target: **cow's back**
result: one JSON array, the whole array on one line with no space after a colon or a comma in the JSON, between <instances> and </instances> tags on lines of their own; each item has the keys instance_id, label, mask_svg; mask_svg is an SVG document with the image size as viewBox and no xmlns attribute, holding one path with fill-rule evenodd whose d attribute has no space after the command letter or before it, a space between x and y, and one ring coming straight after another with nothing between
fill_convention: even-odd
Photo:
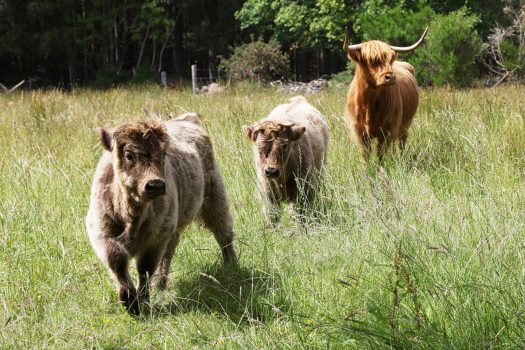
<instances>
[{"instance_id":1,"label":"cow's back","mask_svg":"<svg viewBox=\"0 0 525 350\"><path fill-rule=\"evenodd\" d=\"M211 142L208 135L200 125L195 121L177 120L175 119L164 122L170 139L170 150L168 153L168 159L171 165L178 192L179 212L179 217L184 221L191 221L198 213L202 205L205 195L206 186L215 174L216 169Z\"/></svg>"}]
</instances>

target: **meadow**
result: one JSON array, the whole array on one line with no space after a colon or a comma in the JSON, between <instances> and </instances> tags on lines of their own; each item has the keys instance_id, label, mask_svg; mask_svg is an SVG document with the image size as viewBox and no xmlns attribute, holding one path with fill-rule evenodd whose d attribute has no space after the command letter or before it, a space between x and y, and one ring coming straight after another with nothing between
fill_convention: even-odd
<instances>
[{"instance_id":1,"label":"meadow","mask_svg":"<svg viewBox=\"0 0 525 350\"><path fill-rule=\"evenodd\" d=\"M163 90L155 86L114 89L105 91L77 90L73 93L54 91L21 92L0 96L0 349L377 349L509 349L525 347L525 110L523 86L505 86L494 89L424 89L405 153L390 153L382 167L361 168L357 146L351 141L344 115L346 87L339 86L305 97L325 115L330 127L329 157L314 220L303 226L288 211L276 228L265 225L257 198L251 144L242 135L241 126L265 116L273 107L292 96L283 92L246 85L215 95L192 95L190 91ZM224 176L234 219L240 266L234 269L223 268L218 248L210 232L194 224L184 234L172 264L168 290L153 291L150 312L138 318L130 317L118 302L114 286L91 248L84 224L94 167L101 153L96 127L110 127L129 120L181 114L187 111L198 111L213 141L220 168Z\"/></svg>"}]
</instances>

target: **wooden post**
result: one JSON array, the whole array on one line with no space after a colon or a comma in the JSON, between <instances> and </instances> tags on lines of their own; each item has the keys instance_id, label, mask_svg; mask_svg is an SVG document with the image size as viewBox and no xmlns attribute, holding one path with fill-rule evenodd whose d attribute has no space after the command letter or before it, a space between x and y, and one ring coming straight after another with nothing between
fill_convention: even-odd
<instances>
[{"instance_id":1,"label":"wooden post","mask_svg":"<svg viewBox=\"0 0 525 350\"><path fill-rule=\"evenodd\" d=\"M192 85L193 89L193 93L196 94L198 90L197 83L197 66L198 65L195 64L191 65Z\"/></svg>"},{"instance_id":2,"label":"wooden post","mask_svg":"<svg viewBox=\"0 0 525 350\"><path fill-rule=\"evenodd\" d=\"M166 71L161 71L161 86L165 88L167 87L167 75Z\"/></svg>"},{"instance_id":3,"label":"wooden post","mask_svg":"<svg viewBox=\"0 0 525 350\"><path fill-rule=\"evenodd\" d=\"M9 89L8 93L10 93L14 91L24 84L25 82L25 80L23 80L21 81L13 87L10 89Z\"/></svg>"}]
</instances>

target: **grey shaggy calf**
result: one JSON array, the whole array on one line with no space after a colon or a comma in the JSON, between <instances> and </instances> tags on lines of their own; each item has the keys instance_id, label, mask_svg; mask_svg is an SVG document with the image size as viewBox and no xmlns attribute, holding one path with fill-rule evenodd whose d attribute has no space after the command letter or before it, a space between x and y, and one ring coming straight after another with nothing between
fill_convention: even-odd
<instances>
[{"instance_id":1,"label":"grey shaggy calf","mask_svg":"<svg viewBox=\"0 0 525 350\"><path fill-rule=\"evenodd\" d=\"M252 125L243 126L243 130L247 138L254 142L254 154L259 190L263 200L263 207L266 217L272 222L278 221L280 217L280 204L285 201L297 206L302 219L306 207L312 203L318 186L318 176L321 171L326 160L328 144L328 127L320 112L308 103L304 97L298 96L293 98L286 104L279 105L265 118Z\"/></svg>"},{"instance_id":2,"label":"grey shaggy calf","mask_svg":"<svg viewBox=\"0 0 525 350\"><path fill-rule=\"evenodd\" d=\"M216 163L210 138L200 125L196 114L186 114L178 118L166 122L154 121L138 121L119 126L112 131L100 129L100 137L104 152L97 166L91 191L90 205L86 221L87 230L93 249L109 270L116 284L120 301L131 314L139 314L143 303L149 302L150 277L155 277L158 287L165 288L171 260L183 229L196 219L200 219L213 234L219 245L225 262L236 262L236 255L233 243L233 225L222 177ZM130 258L135 258L139 277L137 290L128 271Z\"/></svg>"}]
</instances>

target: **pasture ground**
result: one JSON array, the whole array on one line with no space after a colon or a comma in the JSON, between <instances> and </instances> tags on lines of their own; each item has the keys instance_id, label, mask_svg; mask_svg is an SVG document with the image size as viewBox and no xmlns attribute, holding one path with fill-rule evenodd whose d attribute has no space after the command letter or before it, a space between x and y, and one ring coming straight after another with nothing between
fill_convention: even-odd
<instances>
[{"instance_id":1,"label":"pasture ground","mask_svg":"<svg viewBox=\"0 0 525 350\"><path fill-rule=\"evenodd\" d=\"M265 227L256 195L251 146L242 135L240 126L263 117L275 106L291 97L281 92L242 85L224 94L208 96L146 87L101 91L79 90L72 94L53 91L0 95L0 348L83 349L283 349L312 348L356 349L401 348L500 349L525 348L525 110L523 85L474 90L423 89L419 111L412 127L406 153L389 155L383 168L361 169L357 147L349 140L344 113L346 87L334 88L306 98L324 114L331 128L329 158L316 219L304 228L287 213L276 228ZM113 284L90 247L84 224L93 172L101 152L95 128L149 116L177 114L187 111L198 111L213 140L219 164L225 178L235 222L240 263L236 271L223 270L218 248L210 233L196 225L186 231L174 259L168 290L152 292L151 313L132 319L118 303Z\"/></svg>"}]
</instances>

